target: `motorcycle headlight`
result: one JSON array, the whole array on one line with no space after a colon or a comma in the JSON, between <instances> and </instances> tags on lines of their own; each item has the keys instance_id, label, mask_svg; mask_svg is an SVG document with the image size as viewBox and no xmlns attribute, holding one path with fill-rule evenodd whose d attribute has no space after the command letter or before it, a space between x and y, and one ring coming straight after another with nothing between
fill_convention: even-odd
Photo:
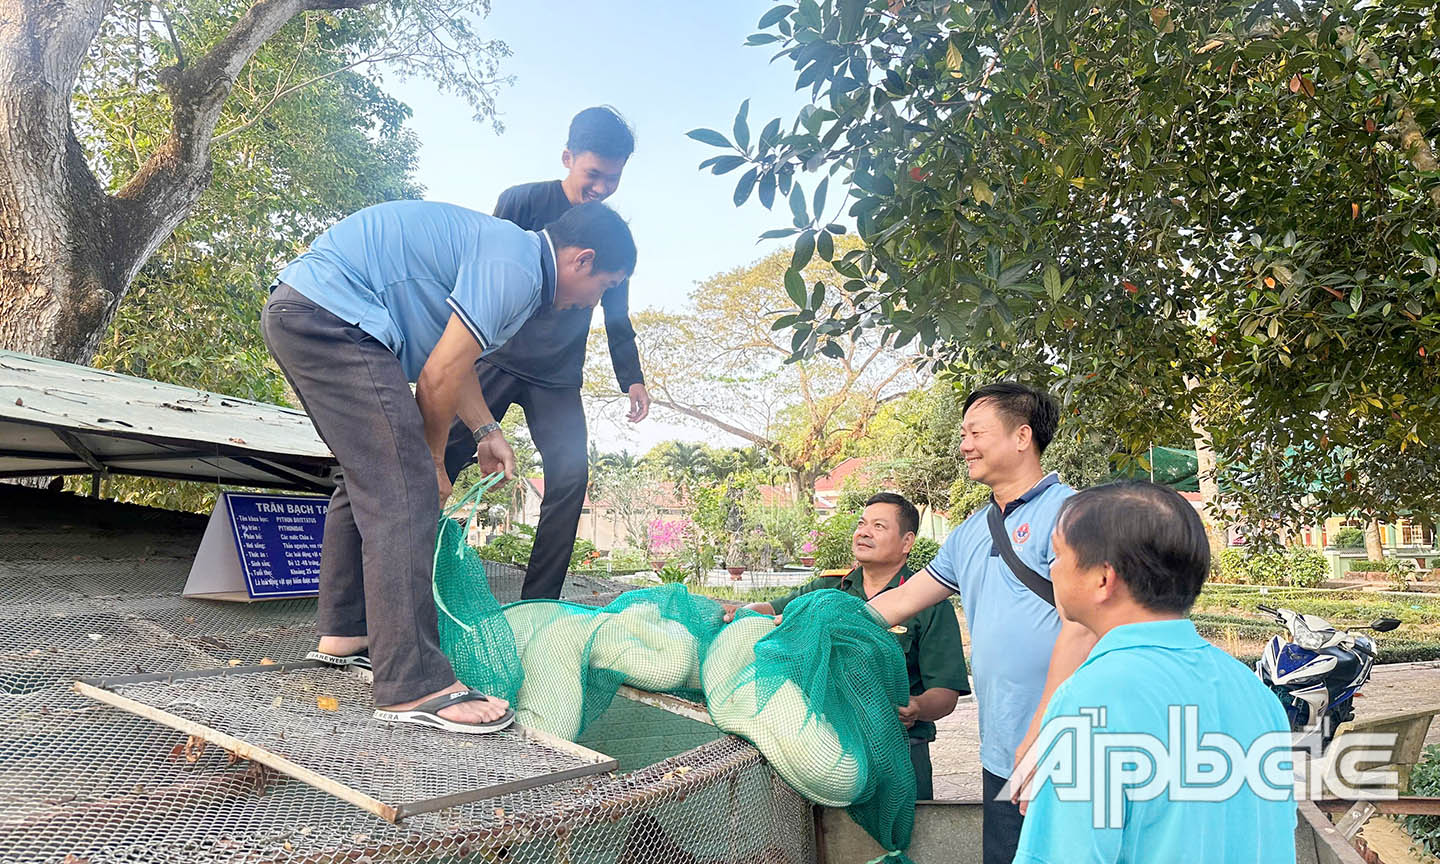
<instances>
[{"instance_id":1,"label":"motorcycle headlight","mask_svg":"<svg viewBox=\"0 0 1440 864\"><path fill-rule=\"evenodd\" d=\"M1314 651L1322 648L1327 640L1328 635L1317 633L1308 628L1302 621L1297 618L1292 627L1294 643L1303 648Z\"/></svg>"}]
</instances>

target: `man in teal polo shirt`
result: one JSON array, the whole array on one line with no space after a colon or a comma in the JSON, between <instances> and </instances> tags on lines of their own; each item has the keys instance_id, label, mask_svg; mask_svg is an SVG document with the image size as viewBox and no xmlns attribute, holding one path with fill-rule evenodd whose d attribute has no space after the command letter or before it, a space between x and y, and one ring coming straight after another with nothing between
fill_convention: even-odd
<instances>
[{"instance_id":1,"label":"man in teal polo shirt","mask_svg":"<svg viewBox=\"0 0 1440 864\"><path fill-rule=\"evenodd\" d=\"M1040 736L1018 771L1040 766L1026 790L1029 801L1015 864L1111 864L1115 862L1214 862L1218 864L1292 864L1296 859L1289 725L1279 702L1246 666L1202 639L1186 616L1209 573L1210 549L1199 515L1177 492L1148 482L1095 486L1066 501L1052 539L1056 557L1050 571L1061 613L1100 636L1088 658L1051 696Z\"/></svg>"},{"instance_id":2,"label":"man in teal polo shirt","mask_svg":"<svg viewBox=\"0 0 1440 864\"><path fill-rule=\"evenodd\" d=\"M1046 577L1053 557L1049 538L1061 505L1074 491L1041 468L1041 455L1055 434L1060 410L1050 395L1012 382L997 382L970 393L965 404L962 450L970 477L992 489L991 503L953 530L930 565L903 585L870 600L872 608L893 626L958 593L969 627L980 730L983 798L982 856L985 864L1010 864L1020 833L1022 814L1006 787L1017 757L1038 730L1044 704L1053 690L1082 662L1096 638L1082 624L1062 622L1049 595ZM996 516L1001 548L988 524L992 510ZM1024 582L1011 563L1023 566L1032 582Z\"/></svg>"},{"instance_id":3,"label":"man in teal polo shirt","mask_svg":"<svg viewBox=\"0 0 1440 864\"><path fill-rule=\"evenodd\" d=\"M447 438L457 415L471 431L481 469L514 474L514 455L490 412L474 369L479 358L503 345L539 308L589 307L633 271L637 254L628 228L620 217L600 203L577 206L538 233L466 208L426 201L397 201L364 208L327 230L281 272L261 318L264 339L341 468L326 519L320 569L317 659L328 664L372 669L376 719L468 733L494 732L514 719L504 702L464 688L440 648L431 577L440 504L451 490L443 459Z\"/></svg>"},{"instance_id":4,"label":"man in teal polo shirt","mask_svg":"<svg viewBox=\"0 0 1440 864\"><path fill-rule=\"evenodd\" d=\"M916 777L917 800L934 798L930 746L936 737L935 721L953 713L959 696L971 692L958 622L953 606L947 602L930 607L890 629L895 633L906 659L911 698L898 712L909 733L911 758ZM809 581L787 596L774 601L748 604L747 608L768 615L781 615L787 605L799 596L820 589L839 589L867 601L904 584L914 573L905 565L919 526L918 509L904 497L893 493L879 493L868 499L852 537L852 554L859 566L844 576L826 576Z\"/></svg>"}]
</instances>

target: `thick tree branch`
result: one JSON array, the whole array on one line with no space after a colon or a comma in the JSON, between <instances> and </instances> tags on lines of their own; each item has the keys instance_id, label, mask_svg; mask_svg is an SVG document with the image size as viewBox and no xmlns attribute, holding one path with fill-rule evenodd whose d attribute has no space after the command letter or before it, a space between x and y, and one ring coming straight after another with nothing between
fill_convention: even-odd
<instances>
[{"instance_id":1,"label":"thick tree branch","mask_svg":"<svg viewBox=\"0 0 1440 864\"><path fill-rule=\"evenodd\" d=\"M225 102L241 70L259 48L298 13L321 9L360 8L377 0L258 0L210 50L184 67L171 67L160 74L160 82L171 98L172 114L171 133L116 196L126 215L117 247L126 250L137 268L184 217L209 181L211 138Z\"/></svg>"},{"instance_id":2,"label":"thick tree branch","mask_svg":"<svg viewBox=\"0 0 1440 864\"><path fill-rule=\"evenodd\" d=\"M247 129L264 118L279 100L293 93L357 67L370 64L383 63L411 56L416 49L419 41L418 37L403 49L377 51L326 72L288 86L278 84L268 101L247 119L215 135L211 141L212 145ZM300 59L298 53L291 71Z\"/></svg>"},{"instance_id":3,"label":"thick tree branch","mask_svg":"<svg viewBox=\"0 0 1440 864\"><path fill-rule=\"evenodd\" d=\"M769 451L775 451L779 445L775 442L764 436L744 429L698 409L678 403L668 398L654 398L653 403L709 424Z\"/></svg>"}]
</instances>

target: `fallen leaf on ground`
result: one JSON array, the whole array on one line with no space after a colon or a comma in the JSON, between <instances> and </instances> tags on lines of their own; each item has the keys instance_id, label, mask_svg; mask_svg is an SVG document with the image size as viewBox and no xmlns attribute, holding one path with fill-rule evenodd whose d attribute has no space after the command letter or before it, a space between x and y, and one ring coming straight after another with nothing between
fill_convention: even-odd
<instances>
[{"instance_id":1,"label":"fallen leaf on ground","mask_svg":"<svg viewBox=\"0 0 1440 864\"><path fill-rule=\"evenodd\" d=\"M267 656L262 658L259 662L259 665L265 666L272 665L276 665L276 661L275 661Z\"/></svg>"},{"instance_id":2,"label":"fallen leaf on ground","mask_svg":"<svg viewBox=\"0 0 1440 864\"><path fill-rule=\"evenodd\" d=\"M242 664L242 660L233 658L228 661L228 666L233 667L237 667Z\"/></svg>"},{"instance_id":3,"label":"fallen leaf on ground","mask_svg":"<svg viewBox=\"0 0 1440 864\"><path fill-rule=\"evenodd\" d=\"M239 444L243 445L247 443L244 438L234 437L230 437L228 440L232 443Z\"/></svg>"},{"instance_id":4,"label":"fallen leaf on ground","mask_svg":"<svg viewBox=\"0 0 1440 864\"><path fill-rule=\"evenodd\" d=\"M332 696L318 696L316 702L319 709L327 711L336 711L339 707L339 702L337 698Z\"/></svg>"},{"instance_id":5,"label":"fallen leaf on ground","mask_svg":"<svg viewBox=\"0 0 1440 864\"><path fill-rule=\"evenodd\" d=\"M183 746L183 753L186 761L190 763L196 763L203 754L207 746L208 742L202 738L195 736L189 736Z\"/></svg>"}]
</instances>

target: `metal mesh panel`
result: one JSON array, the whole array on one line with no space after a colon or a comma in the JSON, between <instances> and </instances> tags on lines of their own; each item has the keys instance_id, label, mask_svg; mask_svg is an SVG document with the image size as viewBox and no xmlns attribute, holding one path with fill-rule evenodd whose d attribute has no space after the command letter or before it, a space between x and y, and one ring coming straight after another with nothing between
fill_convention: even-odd
<instances>
[{"instance_id":1,"label":"metal mesh panel","mask_svg":"<svg viewBox=\"0 0 1440 864\"><path fill-rule=\"evenodd\" d=\"M231 762L222 748L186 749L186 735L74 693L72 681L100 676L222 667L233 661L294 660L314 645L314 601L299 600L257 604L227 604L178 598L202 525L189 532L173 531L176 517L154 511L122 512L126 530L65 530L42 513L17 511L40 533L21 532L7 513L0 543L0 864L145 864L405 862L452 864L570 862L574 864L756 862L802 864L815 860L811 807L777 777L752 746L736 738L722 739L631 773L580 779L416 816L393 825L310 786L249 761ZM566 585L567 599L603 605L624 586L573 576ZM505 600L518 599L523 570L493 566Z\"/></svg>"},{"instance_id":2,"label":"metal mesh panel","mask_svg":"<svg viewBox=\"0 0 1440 864\"><path fill-rule=\"evenodd\" d=\"M159 709L177 720L195 723L282 757L326 779L398 810L435 810L436 800L521 781L537 782L557 773L600 773L593 765L607 761L568 744L536 740L514 728L478 739L411 727L396 728L372 719L370 687L357 677L326 668L259 667L259 671L209 672L202 675L152 680L109 682L104 689L135 704L136 710Z\"/></svg>"},{"instance_id":3,"label":"metal mesh panel","mask_svg":"<svg viewBox=\"0 0 1440 864\"><path fill-rule=\"evenodd\" d=\"M53 587L90 597L115 597L160 594L178 594L182 591L192 562L183 558L151 558L147 557L92 559L82 557L66 559L12 559L6 563L12 568L34 577Z\"/></svg>"}]
</instances>

